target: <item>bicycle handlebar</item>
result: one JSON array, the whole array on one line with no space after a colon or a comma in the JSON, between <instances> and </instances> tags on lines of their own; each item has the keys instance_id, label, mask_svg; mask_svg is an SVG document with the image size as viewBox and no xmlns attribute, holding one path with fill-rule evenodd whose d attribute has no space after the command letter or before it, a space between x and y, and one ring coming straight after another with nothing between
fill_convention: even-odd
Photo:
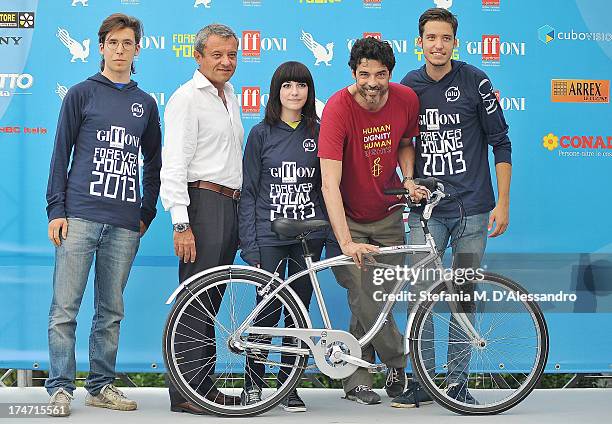
<instances>
[{"instance_id":1,"label":"bicycle handlebar","mask_svg":"<svg viewBox=\"0 0 612 424\"><path fill-rule=\"evenodd\" d=\"M433 177L429 177L427 178L418 178L413 180L416 185L420 185L425 187L431 192L435 191L438 187L439 180ZM384 190L384 194L391 195L408 195L409 193L407 189L403 187L399 188L392 188Z\"/></svg>"},{"instance_id":2,"label":"bicycle handlebar","mask_svg":"<svg viewBox=\"0 0 612 424\"><path fill-rule=\"evenodd\" d=\"M414 184L423 186L432 192L436 190L438 187L439 180L437 178L433 177L430 177L426 178L420 178L414 179Z\"/></svg>"},{"instance_id":3,"label":"bicycle handlebar","mask_svg":"<svg viewBox=\"0 0 612 424\"><path fill-rule=\"evenodd\" d=\"M408 190L404 188L394 188L392 189L386 189L384 190L384 194L389 195L406 195L408 194Z\"/></svg>"}]
</instances>

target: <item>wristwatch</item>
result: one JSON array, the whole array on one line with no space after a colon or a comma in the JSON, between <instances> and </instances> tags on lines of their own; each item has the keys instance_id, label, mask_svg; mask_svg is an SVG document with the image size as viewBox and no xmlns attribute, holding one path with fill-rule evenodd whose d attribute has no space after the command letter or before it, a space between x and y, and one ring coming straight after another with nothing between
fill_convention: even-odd
<instances>
[{"instance_id":1,"label":"wristwatch","mask_svg":"<svg viewBox=\"0 0 612 424\"><path fill-rule=\"evenodd\" d=\"M176 232L180 233L184 232L190 228L190 224L188 223L176 223L178 224L173 224L173 230Z\"/></svg>"},{"instance_id":2,"label":"wristwatch","mask_svg":"<svg viewBox=\"0 0 612 424\"><path fill-rule=\"evenodd\" d=\"M404 177L403 182L402 180L402 185L403 185L408 181L413 181L413 178L411 177Z\"/></svg>"}]
</instances>

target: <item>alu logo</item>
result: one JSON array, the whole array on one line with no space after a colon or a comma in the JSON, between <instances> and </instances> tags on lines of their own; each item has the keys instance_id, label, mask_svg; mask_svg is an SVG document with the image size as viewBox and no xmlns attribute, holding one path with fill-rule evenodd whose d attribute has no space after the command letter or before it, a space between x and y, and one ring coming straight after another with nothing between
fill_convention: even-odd
<instances>
[{"instance_id":1,"label":"alu logo","mask_svg":"<svg viewBox=\"0 0 612 424\"><path fill-rule=\"evenodd\" d=\"M144 109L142 104L140 103L133 103L131 106L131 111L133 116L139 118L141 118L142 117L144 113Z\"/></svg>"},{"instance_id":2,"label":"alu logo","mask_svg":"<svg viewBox=\"0 0 612 424\"><path fill-rule=\"evenodd\" d=\"M206 8L211 8L211 6L212 0L195 0L194 2L194 6L192 7L196 8L201 5L203 5L205 9Z\"/></svg>"},{"instance_id":3,"label":"alu logo","mask_svg":"<svg viewBox=\"0 0 612 424\"><path fill-rule=\"evenodd\" d=\"M85 39L80 43L71 37L69 33L66 29L60 28L58 26L58 31L56 35L64 46L68 49L71 55L72 55L71 62L75 62L78 58L83 62L87 62L87 58L90 52L90 39Z\"/></svg>"},{"instance_id":4,"label":"alu logo","mask_svg":"<svg viewBox=\"0 0 612 424\"><path fill-rule=\"evenodd\" d=\"M332 42L326 44L325 47L320 44L315 40L311 34L306 32L302 30L302 34L300 39L304 44L313 54L316 60L315 62L315 66L319 66L319 63L324 62L327 66L331 66L330 62L333 58L333 53L334 43Z\"/></svg>"},{"instance_id":5,"label":"alu logo","mask_svg":"<svg viewBox=\"0 0 612 424\"><path fill-rule=\"evenodd\" d=\"M459 99L460 95L460 91L458 86L452 86L447 89L445 93L446 101L449 102L454 102Z\"/></svg>"},{"instance_id":6,"label":"alu logo","mask_svg":"<svg viewBox=\"0 0 612 424\"><path fill-rule=\"evenodd\" d=\"M314 140L310 138L308 139L303 140L303 147L305 152L311 152L315 151L316 147L316 144Z\"/></svg>"}]
</instances>

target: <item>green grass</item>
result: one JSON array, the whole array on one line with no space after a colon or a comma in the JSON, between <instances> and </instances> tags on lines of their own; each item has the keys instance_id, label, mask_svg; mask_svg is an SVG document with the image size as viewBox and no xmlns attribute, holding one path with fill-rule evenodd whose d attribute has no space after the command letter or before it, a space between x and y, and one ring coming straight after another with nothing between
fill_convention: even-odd
<instances>
[{"instance_id":1,"label":"green grass","mask_svg":"<svg viewBox=\"0 0 612 424\"><path fill-rule=\"evenodd\" d=\"M157 373L128 373L127 376L139 387L166 387L165 378L165 374ZM538 387L548 389L561 388L572 379L573 374L545 374L542 379ZM612 387L612 378L583 378L577 387L584 388L599 388ZM329 388L342 388L342 384L340 380L334 380L322 374L314 374L324 387ZM47 371L33 371L34 386L42 386L47 375ZM380 388L384 387L385 379L385 374L374 374L374 388ZM14 372L3 381L8 386L17 386L16 373ZM76 383L77 387L83 387L87 373L78 371ZM315 387L312 382L304 378L300 384L300 387L308 388ZM115 385L119 387L126 387L125 383L117 378ZM7 371L4 369L0 369L0 375L2 375Z\"/></svg>"}]
</instances>

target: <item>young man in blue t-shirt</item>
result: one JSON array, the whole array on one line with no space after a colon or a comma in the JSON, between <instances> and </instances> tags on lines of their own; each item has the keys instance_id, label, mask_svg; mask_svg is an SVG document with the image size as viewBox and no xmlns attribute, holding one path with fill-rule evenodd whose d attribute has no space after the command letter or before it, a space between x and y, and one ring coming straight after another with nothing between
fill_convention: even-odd
<instances>
[{"instance_id":1,"label":"young man in blue t-shirt","mask_svg":"<svg viewBox=\"0 0 612 424\"><path fill-rule=\"evenodd\" d=\"M47 189L48 236L56 248L53 282L53 298L49 315L49 339L50 371L45 386L50 396L50 416L69 416L76 372L75 351L76 318L95 254L94 302L95 310L89 342L90 373L84 385L88 392L85 405L121 410L133 410L137 408L136 402L129 399L113 385L120 323L124 315L123 293L141 238L156 215L156 204L160 188L161 140L158 111L154 99L142 90L130 79L134 58L139 52L142 27L137 19L121 14L114 14L104 20L99 30L99 51L102 56L101 72L72 87L65 96L59 117ZM143 196L140 191L139 152L144 155Z\"/></svg>"},{"instance_id":2,"label":"young man in blue t-shirt","mask_svg":"<svg viewBox=\"0 0 612 424\"><path fill-rule=\"evenodd\" d=\"M454 268L479 268L488 237L497 237L506 231L509 220L509 192L511 176L511 147L506 122L490 81L484 72L463 62L451 60L453 48L457 45L456 35L458 24L456 17L446 9L432 8L423 13L419 20L419 45L423 50L426 64L419 69L409 72L401 82L415 91L420 100L419 125L420 135L416 138L415 149L416 153L414 177L436 177L445 181L449 192L462 200L465 210L466 220L464 229L457 204L446 198L434 210L428 226L438 248L442 251L451 239ZM469 372L470 344L455 341L463 338L458 334L450 334L447 369L447 394L468 403L477 403L468 391L466 382ZM405 393L393 400L392 407L411 407L431 402L431 397L414 381ZM410 244L424 243L425 238L420 222L421 208L413 208L409 216ZM496 205L491 180L488 158L489 145L493 152L497 180L498 198ZM467 302L461 305L467 313L475 304Z\"/></svg>"}]
</instances>

